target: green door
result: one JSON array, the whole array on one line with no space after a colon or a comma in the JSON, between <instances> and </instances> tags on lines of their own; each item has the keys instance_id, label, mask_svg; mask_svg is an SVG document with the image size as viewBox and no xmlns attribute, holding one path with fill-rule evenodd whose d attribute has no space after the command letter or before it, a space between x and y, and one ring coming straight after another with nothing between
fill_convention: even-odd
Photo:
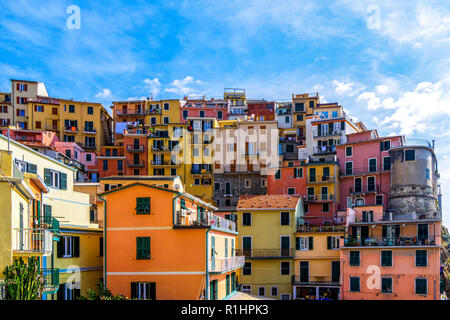
<instances>
[{"instance_id":1,"label":"green door","mask_svg":"<svg viewBox=\"0 0 450 320\"><path fill-rule=\"evenodd\" d=\"M251 256L252 245L251 241L251 237L242 237L243 247L243 254L246 256Z\"/></svg>"}]
</instances>

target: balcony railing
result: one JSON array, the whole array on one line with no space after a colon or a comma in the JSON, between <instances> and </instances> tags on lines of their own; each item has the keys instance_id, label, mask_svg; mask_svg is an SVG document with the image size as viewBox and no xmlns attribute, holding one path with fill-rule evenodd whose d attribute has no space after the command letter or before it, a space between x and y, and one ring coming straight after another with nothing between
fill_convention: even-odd
<instances>
[{"instance_id":1,"label":"balcony railing","mask_svg":"<svg viewBox=\"0 0 450 320\"><path fill-rule=\"evenodd\" d=\"M78 143L85 149L96 149L96 144L94 143L82 144Z\"/></svg>"},{"instance_id":2,"label":"balcony railing","mask_svg":"<svg viewBox=\"0 0 450 320\"><path fill-rule=\"evenodd\" d=\"M18 252L25 253L41 253L45 255L51 254L52 250L52 232L46 229L37 228L35 229L15 228L16 240L14 244L13 250Z\"/></svg>"},{"instance_id":3,"label":"balcony railing","mask_svg":"<svg viewBox=\"0 0 450 320\"><path fill-rule=\"evenodd\" d=\"M238 252L239 255L243 255L247 258L282 258L293 257L295 253L293 248L289 248L291 249L239 249Z\"/></svg>"},{"instance_id":4,"label":"balcony railing","mask_svg":"<svg viewBox=\"0 0 450 320\"><path fill-rule=\"evenodd\" d=\"M153 146L152 149L153 152L170 152L171 150L170 148L162 146Z\"/></svg>"},{"instance_id":5,"label":"balcony railing","mask_svg":"<svg viewBox=\"0 0 450 320\"><path fill-rule=\"evenodd\" d=\"M34 224L35 228L42 229L46 229L51 230L53 234L59 234L60 230L60 225L59 220L53 217L49 216L35 216L34 218L33 216L34 222Z\"/></svg>"},{"instance_id":6,"label":"balcony railing","mask_svg":"<svg viewBox=\"0 0 450 320\"><path fill-rule=\"evenodd\" d=\"M52 293L56 291L59 286L59 268L48 268L44 269L41 269L44 280L44 286L43 291L46 293Z\"/></svg>"},{"instance_id":7,"label":"balcony railing","mask_svg":"<svg viewBox=\"0 0 450 320\"><path fill-rule=\"evenodd\" d=\"M64 129L64 131L73 132L78 132L78 127L76 126L65 126Z\"/></svg>"},{"instance_id":8,"label":"balcony railing","mask_svg":"<svg viewBox=\"0 0 450 320\"><path fill-rule=\"evenodd\" d=\"M342 131L340 130L332 130L331 132L327 130L326 131L322 131L314 130L313 132L313 136L314 138L323 137L338 136L342 135Z\"/></svg>"},{"instance_id":9,"label":"balcony railing","mask_svg":"<svg viewBox=\"0 0 450 320\"><path fill-rule=\"evenodd\" d=\"M141 161L127 161L127 166L130 167L145 167L145 161L143 160Z\"/></svg>"},{"instance_id":10,"label":"balcony railing","mask_svg":"<svg viewBox=\"0 0 450 320\"><path fill-rule=\"evenodd\" d=\"M381 171L388 171L391 169L389 168L383 168L380 170L377 168L359 167L361 168L354 168L346 170L347 169L340 170L340 175L343 176L357 175L370 174L377 173Z\"/></svg>"},{"instance_id":11,"label":"balcony railing","mask_svg":"<svg viewBox=\"0 0 450 320\"><path fill-rule=\"evenodd\" d=\"M318 183L331 182L335 182L335 177L333 176L309 176L308 179L308 183Z\"/></svg>"},{"instance_id":12,"label":"balcony railing","mask_svg":"<svg viewBox=\"0 0 450 320\"><path fill-rule=\"evenodd\" d=\"M359 247L390 246L432 246L436 244L436 239L433 235L428 237L398 237L376 238L367 238L363 240L353 237L348 237L344 238L344 247Z\"/></svg>"},{"instance_id":13,"label":"balcony railing","mask_svg":"<svg viewBox=\"0 0 450 320\"><path fill-rule=\"evenodd\" d=\"M59 130L59 129L58 125L45 125L45 129L48 130Z\"/></svg>"},{"instance_id":14,"label":"balcony railing","mask_svg":"<svg viewBox=\"0 0 450 320\"><path fill-rule=\"evenodd\" d=\"M144 115L145 113L143 109L139 108L135 109L132 109L118 110L117 109L116 114L120 116L133 115Z\"/></svg>"},{"instance_id":15,"label":"balcony railing","mask_svg":"<svg viewBox=\"0 0 450 320\"><path fill-rule=\"evenodd\" d=\"M164 160L166 161L160 160L152 160L151 164L154 166L177 166L181 164L178 164L169 160Z\"/></svg>"},{"instance_id":16,"label":"balcony railing","mask_svg":"<svg viewBox=\"0 0 450 320\"><path fill-rule=\"evenodd\" d=\"M127 145L127 151L134 152L143 152L144 150L144 145L136 145L130 144L132 145Z\"/></svg>"},{"instance_id":17,"label":"balcony railing","mask_svg":"<svg viewBox=\"0 0 450 320\"><path fill-rule=\"evenodd\" d=\"M331 201L334 199L334 195L332 194L319 194L315 195L306 195L305 197L305 201L309 202L314 201Z\"/></svg>"},{"instance_id":18,"label":"balcony railing","mask_svg":"<svg viewBox=\"0 0 450 320\"><path fill-rule=\"evenodd\" d=\"M351 194L355 194L374 193L379 193L380 191L380 186L378 185L367 185L357 189L353 187L350 187L349 189L349 193Z\"/></svg>"},{"instance_id":19,"label":"balcony railing","mask_svg":"<svg viewBox=\"0 0 450 320\"><path fill-rule=\"evenodd\" d=\"M177 211L176 224L178 226L212 226L216 228L231 231L236 231L236 225L233 221L223 218L211 213L198 213L188 209L182 209Z\"/></svg>"},{"instance_id":20,"label":"balcony railing","mask_svg":"<svg viewBox=\"0 0 450 320\"><path fill-rule=\"evenodd\" d=\"M96 133L96 129L95 129L91 127L84 127L84 132L86 133L90 133L94 134Z\"/></svg>"},{"instance_id":21,"label":"balcony railing","mask_svg":"<svg viewBox=\"0 0 450 320\"><path fill-rule=\"evenodd\" d=\"M314 147L314 154L322 154L335 153L336 151L336 146L322 146L320 147Z\"/></svg>"},{"instance_id":22,"label":"balcony railing","mask_svg":"<svg viewBox=\"0 0 450 320\"><path fill-rule=\"evenodd\" d=\"M344 232L345 230L345 226L343 225L332 225L328 226L324 225L317 226L313 226L297 225L296 230L296 232L302 232L306 233L311 232Z\"/></svg>"},{"instance_id":23,"label":"balcony railing","mask_svg":"<svg viewBox=\"0 0 450 320\"><path fill-rule=\"evenodd\" d=\"M245 256L232 256L234 257L221 258L217 258L209 261L209 271L212 272L216 272L221 273L230 271L238 269L243 267L245 263Z\"/></svg>"},{"instance_id":24,"label":"balcony railing","mask_svg":"<svg viewBox=\"0 0 450 320\"><path fill-rule=\"evenodd\" d=\"M334 286L338 287L340 286L340 282L338 281L308 281L310 280L299 275L292 275L292 281L291 279L292 284L301 284L305 285L308 284L312 286L324 285L325 286ZM323 277L315 276L317 277L315 278L325 278Z\"/></svg>"}]
</instances>

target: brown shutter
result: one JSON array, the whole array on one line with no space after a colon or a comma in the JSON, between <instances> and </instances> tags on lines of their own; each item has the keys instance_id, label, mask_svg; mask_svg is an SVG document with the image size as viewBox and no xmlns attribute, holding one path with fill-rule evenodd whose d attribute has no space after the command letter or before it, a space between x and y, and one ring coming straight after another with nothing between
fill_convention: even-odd
<instances>
[{"instance_id":1,"label":"brown shutter","mask_svg":"<svg viewBox=\"0 0 450 320\"><path fill-rule=\"evenodd\" d=\"M19 97L16 97L16 103L19 104Z\"/></svg>"},{"instance_id":2,"label":"brown shutter","mask_svg":"<svg viewBox=\"0 0 450 320\"><path fill-rule=\"evenodd\" d=\"M16 89L19 90L20 90L20 85L18 82L16 85Z\"/></svg>"},{"instance_id":3,"label":"brown shutter","mask_svg":"<svg viewBox=\"0 0 450 320\"><path fill-rule=\"evenodd\" d=\"M24 91L27 91L27 84L25 84L24 87Z\"/></svg>"}]
</instances>

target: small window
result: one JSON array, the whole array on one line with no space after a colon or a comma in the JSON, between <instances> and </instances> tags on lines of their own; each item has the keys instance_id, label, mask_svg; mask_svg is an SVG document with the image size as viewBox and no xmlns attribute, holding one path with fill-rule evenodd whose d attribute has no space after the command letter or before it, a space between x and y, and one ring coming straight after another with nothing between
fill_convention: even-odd
<instances>
[{"instance_id":1,"label":"small window","mask_svg":"<svg viewBox=\"0 0 450 320\"><path fill-rule=\"evenodd\" d=\"M376 198L376 205L383 205L383 196L381 195L377 195Z\"/></svg>"},{"instance_id":2,"label":"small window","mask_svg":"<svg viewBox=\"0 0 450 320\"><path fill-rule=\"evenodd\" d=\"M295 195L296 189L294 188L288 188L287 192L288 190L288 195Z\"/></svg>"},{"instance_id":3,"label":"small window","mask_svg":"<svg viewBox=\"0 0 450 320\"><path fill-rule=\"evenodd\" d=\"M261 296L265 296L265 287L259 287L258 291L258 295Z\"/></svg>"},{"instance_id":4,"label":"small window","mask_svg":"<svg viewBox=\"0 0 450 320\"><path fill-rule=\"evenodd\" d=\"M360 292L360 278L358 277L350 277L350 291L353 292Z\"/></svg>"},{"instance_id":5,"label":"small window","mask_svg":"<svg viewBox=\"0 0 450 320\"><path fill-rule=\"evenodd\" d=\"M281 225L290 225L290 217L289 212L281 212Z\"/></svg>"},{"instance_id":6,"label":"small window","mask_svg":"<svg viewBox=\"0 0 450 320\"><path fill-rule=\"evenodd\" d=\"M350 251L350 258L349 265L352 266L360 266L360 252L358 251Z\"/></svg>"},{"instance_id":7,"label":"small window","mask_svg":"<svg viewBox=\"0 0 450 320\"><path fill-rule=\"evenodd\" d=\"M346 169L346 174L352 174L353 172L353 162L347 162L345 163Z\"/></svg>"},{"instance_id":8,"label":"small window","mask_svg":"<svg viewBox=\"0 0 450 320\"><path fill-rule=\"evenodd\" d=\"M421 278L416 278L415 281L415 293L418 294L427 294L427 279Z\"/></svg>"},{"instance_id":9,"label":"small window","mask_svg":"<svg viewBox=\"0 0 450 320\"><path fill-rule=\"evenodd\" d=\"M220 183L219 182L215 182L214 187L214 188L216 191L220 190Z\"/></svg>"},{"instance_id":10,"label":"small window","mask_svg":"<svg viewBox=\"0 0 450 320\"><path fill-rule=\"evenodd\" d=\"M164 117L164 124L168 124L169 122L169 117Z\"/></svg>"},{"instance_id":11,"label":"small window","mask_svg":"<svg viewBox=\"0 0 450 320\"><path fill-rule=\"evenodd\" d=\"M75 113L75 106L73 105L69 105L69 113Z\"/></svg>"},{"instance_id":12,"label":"small window","mask_svg":"<svg viewBox=\"0 0 450 320\"><path fill-rule=\"evenodd\" d=\"M392 286L393 282L392 278L382 278L381 281L382 293L392 293L393 291Z\"/></svg>"},{"instance_id":13,"label":"small window","mask_svg":"<svg viewBox=\"0 0 450 320\"><path fill-rule=\"evenodd\" d=\"M93 112L93 107L92 106L88 106L87 109L87 114L91 114L92 116Z\"/></svg>"},{"instance_id":14,"label":"small window","mask_svg":"<svg viewBox=\"0 0 450 320\"><path fill-rule=\"evenodd\" d=\"M169 103L164 103L164 109L165 111L169 110Z\"/></svg>"},{"instance_id":15,"label":"small window","mask_svg":"<svg viewBox=\"0 0 450 320\"><path fill-rule=\"evenodd\" d=\"M383 160L383 170L390 170L391 166L391 164L390 157L384 157Z\"/></svg>"},{"instance_id":16,"label":"small window","mask_svg":"<svg viewBox=\"0 0 450 320\"><path fill-rule=\"evenodd\" d=\"M271 295L274 296L278 296L278 287L272 287L271 290Z\"/></svg>"},{"instance_id":17,"label":"small window","mask_svg":"<svg viewBox=\"0 0 450 320\"><path fill-rule=\"evenodd\" d=\"M150 214L150 197L139 197L137 198L136 199L136 214Z\"/></svg>"},{"instance_id":18,"label":"small window","mask_svg":"<svg viewBox=\"0 0 450 320\"><path fill-rule=\"evenodd\" d=\"M136 238L137 252L136 259L150 259L150 237L138 237Z\"/></svg>"},{"instance_id":19,"label":"small window","mask_svg":"<svg viewBox=\"0 0 450 320\"><path fill-rule=\"evenodd\" d=\"M245 188L251 188L251 180L250 179L246 179L245 182Z\"/></svg>"},{"instance_id":20,"label":"small window","mask_svg":"<svg viewBox=\"0 0 450 320\"><path fill-rule=\"evenodd\" d=\"M243 214L243 226L251 226L251 213L245 212Z\"/></svg>"},{"instance_id":21,"label":"small window","mask_svg":"<svg viewBox=\"0 0 450 320\"><path fill-rule=\"evenodd\" d=\"M416 250L415 265L418 266L427 266L427 250Z\"/></svg>"},{"instance_id":22,"label":"small window","mask_svg":"<svg viewBox=\"0 0 450 320\"><path fill-rule=\"evenodd\" d=\"M275 174L275 180L280 180L281 178L281 170L277 170L277 172Z\"/></svg>"},{"instance_id":23,"label":"small window","mask_svg":"<svg viewBox=\"0 0 450 320\"><path fill-rule=\"evenodd\" d=\"M346 157L351 157L352 155L352 146L347 146L345 150L346 150Z\"/></svg>"},{"instance_id":24,"label":"small window","mask_svg":"<svg viewBox=\"0 0 450 320\"><path fill-rule=\"evenodd\" d=\"M381 266L392 266L392 251L388 250L390 251L385 250L387 251L381 251Z\"/></svg>"},{"instance_id":25,"label":"small window","mask_svg":"<svg viewBox=\"0 0 450 320\"><path fill-rule=\"evenodd\" d=\"M322 212L325 213L329 212L329 203L323 203L322 206Z\"/></svg>"},{"instance_id":26,"label":"small window","mask_svg":"<svg viewBox=\"0 0 450 320\"><path fill-rule=\"evenodd\" d=\"M405 161L414 161L415 159L415 150L405 150Z\"/></svg>"},{"instance_id":27,"label":"small window","mask_svg":"<svg viewBox=\"0 0 450 320\"><path fill-rule=\"evenodd\" d=\"M251 266L251 262L245 262L243 269L243 275L250 275L252 274L251 269L252 269Z\"/></svg>"},{"instance_id":28,"label":"small window","mask_svg":"<svg viewBox=\"0 0 450 320\"><path fill-rule=\"evenodd\" d=\"M289 275L290 273L290 262L281 262L281 275Z\"/></svg>"}]
</instances>

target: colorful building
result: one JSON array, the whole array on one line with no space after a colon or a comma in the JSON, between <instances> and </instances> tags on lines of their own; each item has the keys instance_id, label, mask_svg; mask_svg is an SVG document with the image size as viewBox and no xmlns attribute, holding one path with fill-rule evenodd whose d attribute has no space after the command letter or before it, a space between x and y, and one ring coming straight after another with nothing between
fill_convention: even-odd
<instances>
[{"instance_id":1,"label":"colorful building","mask_svg":"<svg viewBox=\"0 0 450 320\"><path fill-rule=\"evenodd\" d=\"M218 121L223 120L227 120L228 116L228 109L230 106L230 100L216 100L213 98L207 101L205 97L202 99L192 99L184 96L183 104L180 111L180 123L186 123L186 120L190 117L199 117L214 118Z\"/></svg>"},{"instance_id":2,"label":"colorful building","mask_svg":"<svg viewBox=\"0 0 450 320\"><path fill-rule=\"evenodd\" d=\"M98 195L104 203L105 217L105 259L104 278L106 286L115 294L119 293L132 298L141 299L163 300L167 299L188 300L204 299L209 300L226 299L235 293L237 286L237 270L243 266L244 257L236 256L236 228L234 222L217 216L212 213L216 208L189 194L137 182Z\"/></svg>"},{"instance_id":3,"label":"colorful building","mask_svg":"<svg viewBox=\"0 0 450 320\"><path fill-rule=\"evenodd\" d=\"M247 100L248 110L248 116L254 120L261 121L271 121L276 120L276 115L275 111L277 108L277 103L274 101L267 101L264 99L260 100Z\"/></svg>"},{"instance_id":4,"label":"colorful building","mask_svg":"<svg viewBox=\"0 0 450 320\"><path fill-rule=\"evenodd\" d=\"M241 197L237 207L238 235L238 244L239 252L245 256L245 263L240 277L241 291L254 295L289 301L292 297L292 277L294 273L294 257L296 221L303 213L302 202L301 198L287 195L262 195Z\"/></svg>"},{"instance_id":5,"label":"colorful building","mask_svg":"<svg viewBox=\"0 0 450 320\"><path fill-rule=\"evenodd\" d=\"M224 88L224 99L230 101L230 104L228 106L228 120L246 120L248 117L248 111L247 106L245 89L231 88Z\"/></svg>"},{"instance_id":6,"label":"colorful building","mask_svg":"<svg viewBox=\"0 0 450 320\"><path fill-rule=\"evenodd\" d=\"M0 91L0 127L3 127L8 126L13 124L12 122L12 118L13 110L11 106L11 94L9 93L1 93Z\"/></svg>"},{"instance_id":7,"label":"colorful building","mask_svg":"<svg viewBox=\"0 0 450 320\"><path fill-rule=\"evenodd\" d=\"M269 171L272 173L267 175L267 194L281 194L299 196L306 196L306 166L304 161L297 160L295 161L283 161L281 166L277 169Z\"/></svg>"}]
</instances>

